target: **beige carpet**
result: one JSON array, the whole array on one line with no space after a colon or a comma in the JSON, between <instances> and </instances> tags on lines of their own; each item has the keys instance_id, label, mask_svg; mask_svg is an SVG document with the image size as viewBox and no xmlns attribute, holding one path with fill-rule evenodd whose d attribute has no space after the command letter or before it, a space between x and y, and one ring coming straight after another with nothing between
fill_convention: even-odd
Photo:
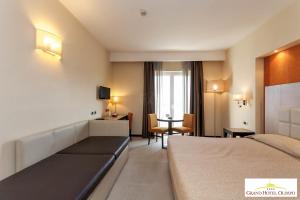
<instances>
[{"instance_id":1,"label":"beige carpet","mask_svg":"<svg viewBox=\"0 0 300 200\"><path fill-rule=\"evenodd\" d=\"M153 138L149 147L147 144L147 140L143 139L133 139L129 146L130 148L129 158L127 163L124 167L119 177L108 198L110 200L174 200L173 195L171 183L168 166L167 153L165 149L161 149L161 142L156 142Z\"/></svg>"}]
</instances>

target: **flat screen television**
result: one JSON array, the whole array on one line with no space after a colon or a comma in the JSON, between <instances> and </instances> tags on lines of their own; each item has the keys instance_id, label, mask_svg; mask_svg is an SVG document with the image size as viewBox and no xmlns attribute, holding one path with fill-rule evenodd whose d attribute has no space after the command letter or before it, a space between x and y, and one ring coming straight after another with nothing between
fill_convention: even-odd
<instances>
[{"instance_id":1,"label":"flat screen television","mask_svg":"<svg viewBox=\"0 0 300 200\"><path fill-rule=\"evenodd\" d=\"M110 99L110 88L105 87L101 86L99 88L99 99Z\"/></svg>"}]
</instances>

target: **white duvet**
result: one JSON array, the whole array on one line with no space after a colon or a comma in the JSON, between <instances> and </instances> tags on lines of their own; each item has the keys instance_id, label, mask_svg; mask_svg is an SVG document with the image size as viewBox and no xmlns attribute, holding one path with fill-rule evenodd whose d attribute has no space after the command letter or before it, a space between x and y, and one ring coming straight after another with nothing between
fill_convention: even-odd
<instances>
[{"instance_id":1,"label":"white duvet","mask_svg":"<svg viewBox=\"0 0 300 200\"><path fill-rule=\"evenodd\" d=\"M173 136L168 138L168 154L170 170L176 199L181 200L234 200L245 199L244 194L244 178L298 178L298 183L300 182L300 161L299 159L280 150L261 142L247 138L206 138ZM299 188L298 184L298 192L300 192Z\"/></svg>"}]
</instances>

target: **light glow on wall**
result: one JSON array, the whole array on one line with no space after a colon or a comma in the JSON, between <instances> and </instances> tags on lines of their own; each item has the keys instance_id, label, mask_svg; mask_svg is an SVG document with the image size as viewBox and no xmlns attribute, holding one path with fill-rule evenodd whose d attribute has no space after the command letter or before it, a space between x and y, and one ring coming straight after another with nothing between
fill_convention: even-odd
<instances>
[{"instance_id":1,"label":"light glow on wall","mask_svg":"<svg viewBox=\"0 0 300 200\"><path fill-rule=\"evenodd\" d=\"M234 94L233 97L233 101L242 101L246 99L245 96L246 95L240 94Z\"/></svg>"}]
</instances>

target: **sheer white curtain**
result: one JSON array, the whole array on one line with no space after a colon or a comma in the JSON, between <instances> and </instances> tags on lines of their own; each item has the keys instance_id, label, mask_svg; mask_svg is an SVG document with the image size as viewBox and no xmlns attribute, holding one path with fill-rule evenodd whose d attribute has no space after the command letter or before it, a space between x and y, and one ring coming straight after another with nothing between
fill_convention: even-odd
<instances>
[{"instance_id":1,"label":"sheer white curtain","mask_svg":"<svg viewBox=\"0 0 300 200\"><path fill-rule=\"evenodd\" d=\"M189 113L190 109L190 92L191 72L188 66L181 64L181 66L172 68L172 67L165 68L164 65L159 69L155 73L155 109L158 117L163 119L168 117L166 116L170 116L174 119L182 119L184 113ZM168 123L162 123L159 124L166 127ZM174 123L175 126L181 125L181 123Z\"/></svg>"},{"instance_id":2,"label":"sheer white curtain","mask_svg":"<svg viewBox=\"0 0 300 200\"><path fill-rule=\"evenodd\" d=\"M155 73L155 106L155 113L157 114L158 118L161 118L162 114L161 105L162 105L163 95L163 89L162 91L163 83L163 74L162 65L160 65L160 66L156 68Z\"/></svg>"},{"instance_id":3,"label":"sheer white curtain","mask_svg":"<svg viewBox=\"0 0 300 200\"><path fill-rule=\"evenodd\" d=\"M182 86L184 90L184 96L183 94L184 101L183 99L184 109L184 113L190 113L190 105L191 89L190 91L191 85L191 69L188 65L184 65L184 63L182 64L183 76L183 82Z\"/></svg>"}]
</instances>

